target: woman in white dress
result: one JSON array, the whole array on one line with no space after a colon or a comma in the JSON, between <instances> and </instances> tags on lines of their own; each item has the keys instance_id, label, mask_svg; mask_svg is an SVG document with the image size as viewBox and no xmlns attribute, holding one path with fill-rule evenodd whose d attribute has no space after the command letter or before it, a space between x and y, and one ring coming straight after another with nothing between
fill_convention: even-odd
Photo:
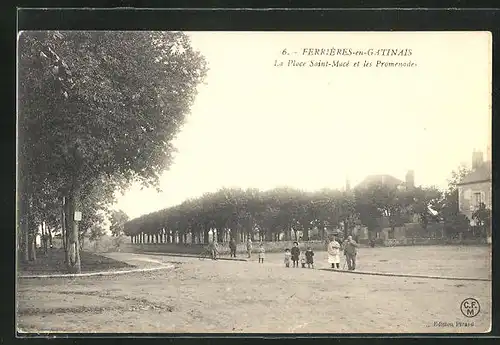
<instances>
[{"instance_id":1,"label":"woman in white dress","mask_svg":"<svg viewBox=\"0 0 500 345\"><path fill-rule=\"evenodd\" d=\"M340 243L336 240L335 236L329 243L327 248L328 254L328 263L332 265L330 266L335 269L335 268L339 269L340 267Z\"/></svg>"}]
</instances>

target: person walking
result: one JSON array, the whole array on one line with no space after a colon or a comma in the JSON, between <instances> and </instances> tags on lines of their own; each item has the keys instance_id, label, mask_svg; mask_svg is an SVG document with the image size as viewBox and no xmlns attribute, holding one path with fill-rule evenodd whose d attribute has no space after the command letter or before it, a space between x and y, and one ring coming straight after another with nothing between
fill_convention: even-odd
<instances>
[{"instance_id":1,"label":"person walking","mask_svg":"<svg viewBox=\"0 0 500 345\"><path fill-rule=\"evenodd\" d=\"M335 235L329 243L327 248L328 256L328 262L331 266L331 268L336 269L334 268L339 269L340 267L340 243L336 240L338 239Z\"/></svg>"},{"instance_id":2,"label":"person walking","mask_svg":"<svg viewBox=\"0 0 500 345\"><path fill-rule=\"evenodd\" d=\"M348 236L346 240L344 242L342 248L343 246L344 254L345 254L348 267L348 270L355 270L356 266L356 260L358 244L352 239L352 236Z\"/></svg>"},{"instance_id":3,"label":"person walking","mask_svg":"<svg viewBox=\"0 0 500 345\"><path fill-rule=\"evenodd\" d=\"M235 238L231 238L229 244L230 253L230 257L236 257L236 243L234 239Z\"/></svg>"},{"instance_id":4,"label":"person walking","mask_svg":"<svg viewBox=\"0 0 500 345\"><path fill-rule=\"evenodd\" d=\"M252 247L252 242L250 238L248 238L246 246L248 258L251 258L252 251L253 245Z\"/></svg>"}]
</instances>

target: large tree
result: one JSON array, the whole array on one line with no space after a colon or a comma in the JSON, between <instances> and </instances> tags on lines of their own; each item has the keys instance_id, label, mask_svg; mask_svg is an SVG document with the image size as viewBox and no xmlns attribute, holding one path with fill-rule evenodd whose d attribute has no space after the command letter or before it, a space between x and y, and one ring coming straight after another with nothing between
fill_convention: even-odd
<instances>
[{"instance_id":1,"label":"large tree","mask_svg":"<svg viewBox=\"0 0 500 345\"><path fill-rule=\"evenodd\" d=\"M58 197L65 197L67 202L66 217L68 232L69 270L79 273L78 225L72 214L82 207L83 192L87 186L100 183L105 179L112 179L116 188L123 188L134 179L146 185L157 185L159 174L171 165L173 148L171 142L183 123L196 94L196 88L206 73L204 58L192 49L188 37L180 32L93 32L23 32L19 39L19 156L23 158L19 167L23 218L30 213L28 209L30 197L40 193L32 186L46 180L48 185L55 186Z\"/></svg>"},{"instance_id":2,"label":"large tree","mask_svg":"<svg viewBox=\"0 0 500 345\"><path fill-rule=\"evenodd\" d=\"M113 210L111 213L110 220L111 224L110 226L110 230L112 234L112 236L117 237L118 237L124 233L124 225L129 219L128 215L123 211L121 210Z\"/></svg>"},{"instance_id":3,"label":"large tree","mask_svg":"<svg viewBox=\"0 0 500 345\"><path fill-rule=\"evenodd\" d=\"M451 173L451 177L448 181L448 189L443 194L442 198L433 205L440 217L444 222L444 228L447 236L454 236L467 230L468 229L470 220L463 214L459 211L459 201L458 184L464 179L466 175L470 173L470 169L462 165Z\"/></svg>"},{"instance_id":4,"label":"large tree","mask_svg":"<svg viewBox=\"0 0 500 345\"><path fill-rule=\"evenodd\" d=\"M481 231L485 237L487 237L491 236L491 211L484 203L480 203L478 209L474 211L472 215L472 219L474 220L476 225Z\"/></svg>"}]
</instances>

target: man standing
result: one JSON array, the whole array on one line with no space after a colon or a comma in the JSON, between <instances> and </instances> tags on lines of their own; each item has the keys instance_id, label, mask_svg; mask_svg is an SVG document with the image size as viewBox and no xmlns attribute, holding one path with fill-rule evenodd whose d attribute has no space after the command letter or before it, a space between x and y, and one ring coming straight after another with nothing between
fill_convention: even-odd
<instances>
[{"instance_id":1,"label":"man standing","mask_svg":"<svg viewBox=\"0 0 500 345\"><path fill-rule=\"evenodd\" d=\"M248 258L251 258L252 248L252 242L250 238L248 238L246 246L247 250Z\"/></svg>"},{"instance_id":2,"label":"man standing","mask_svg":"<svg viewBox=\"0 0 500 345\"><path fill-rule=\"evenodd\" d=\"M230 257L236 257L236 244L234 238L231 238L229 243L230 253Z\"/></svg>"},{"instance_id":3,"label":"man standing","mask_svg":"<svg viewBox=\"0 0 500 345\"><path fill-rule=\"evenodd\" d=\"M346 259L348 266L348 270L355 270L356 266L356 261L357 249L358 245L352 238L352 236L348 236L346 240L344 241L343 246L344 253L346 257Z\"/></svg>"}]
</instances>

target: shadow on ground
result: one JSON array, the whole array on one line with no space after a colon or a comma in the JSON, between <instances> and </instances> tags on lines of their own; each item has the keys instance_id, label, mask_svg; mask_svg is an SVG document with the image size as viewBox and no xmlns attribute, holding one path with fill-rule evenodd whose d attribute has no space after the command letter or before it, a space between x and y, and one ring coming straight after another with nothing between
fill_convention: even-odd
<instances>
[{"instance_id":1,"label":"shadow on ground","mask_svg":"<svg viewBox=\"0 0 500 345\"><path fill-rule=\"evenodd\" d=\"M64 259L65 255L63 249L53 248L48 250L46 256L41 250L37 251L37 261L28 263L18 260L18 275L61 274L68 273ZM136 266L96 254L82 251L80 252L81 264L81 271L84 273L134 268Z\"/></svg>"}]
</instances>

